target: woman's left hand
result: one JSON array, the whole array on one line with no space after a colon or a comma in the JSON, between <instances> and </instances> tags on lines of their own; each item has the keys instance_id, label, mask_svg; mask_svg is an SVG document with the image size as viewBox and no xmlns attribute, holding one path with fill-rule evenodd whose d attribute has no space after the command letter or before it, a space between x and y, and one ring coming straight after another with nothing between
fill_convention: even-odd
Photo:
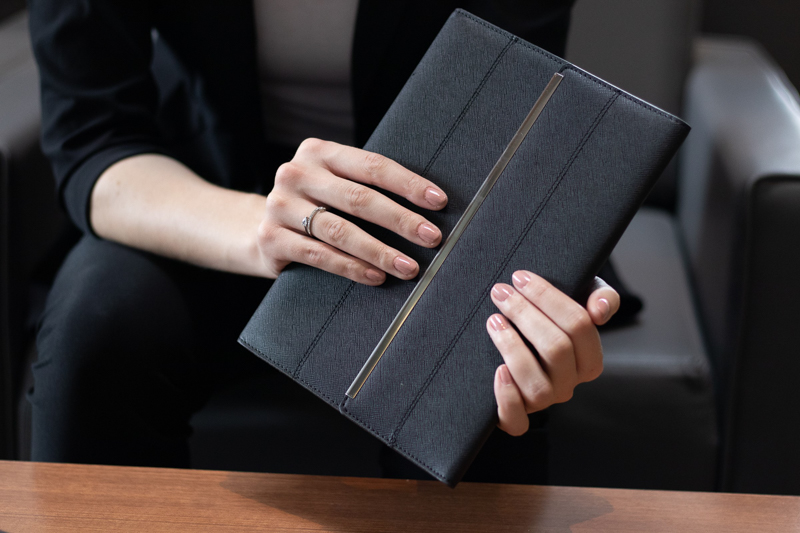
<instances>
[{"instance_id":1,"label":"woman's left hand","mask_svg":"<svg viewBox=\"0 0 800 533\"><path fill-rule=\"evenodd\" d=\"M601 374L603 366L602 346L596 326L606 323L618 309L620 301L618 293L600 278L595 278L595 286L584 308L542 278L528 271L520 270L513 274L513 286L501 283L492 288L492 299L502 314L494 314L487 320L487 328L494 343L503 357L505 364L499 366L495 375L494 390L498 406L499 428L513 436L523 435L529 428L528 414L544 409L555 403L565 402L572 398L574 388L580 383L593 380ZM537 359L519 335L523 334L540 355Z\"/></svg>"}]
</instances>

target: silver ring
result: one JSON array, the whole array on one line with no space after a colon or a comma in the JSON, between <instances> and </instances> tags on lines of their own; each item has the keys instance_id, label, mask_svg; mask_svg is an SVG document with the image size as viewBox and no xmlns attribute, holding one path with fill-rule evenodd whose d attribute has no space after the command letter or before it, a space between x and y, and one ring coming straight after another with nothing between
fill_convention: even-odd
<instances>
[{"instance_id":1,"label":"silver ring","mask_svg":"<svg viewBox=\"0 0 800 533\"><path fill-rule=\"evenodd\" d=\"M326 207L321 206L314 209L309 216L303 218L302 225L306 233L310 237L315 237L312 233L312 223L315 216L319 213L327 211Z\"/></svg>"}]
</instances>

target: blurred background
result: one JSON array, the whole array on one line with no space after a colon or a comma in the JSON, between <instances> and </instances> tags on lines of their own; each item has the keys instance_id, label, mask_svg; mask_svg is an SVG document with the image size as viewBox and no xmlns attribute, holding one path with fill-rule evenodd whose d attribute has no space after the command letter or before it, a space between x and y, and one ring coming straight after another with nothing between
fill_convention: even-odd
<instances>
[{"instance_id":1,"label":"blurred background","mask_svg":"<svg viewBox=\"0 0 800 533\"><path fill-rule=\"evenodd\" d=\"M644 311L625 324L602 331L607 366L601 379L578 388L573 401L548 409L548 470L552 484L639 488L800 494L800 350L797 343L800 319L800 99L795 88L800 86L800 3L793 0L577 0L567 51L568 60L684 119L694 128L677 159L668 169L614 252L613 260L623 281L644 301ZM57 208L49 168L37 147L40 121L36 69L30 51L23 0L0 0L0 459L28 459L30 409L23 396L31 385L29 366L35 359L35 324L54 273L76 235ZM292 420L315 415L303 412L310 398L301 394L278 412L264 382L230 383L193 419L192 458L197 468L265 470L264 455L285 455L285 471L336 473L343 462L364 475L374 475L375 443L353 428L341 429L359 444L344 450L332 446L323 421L310 433L291 431Z\"/></svg>"},{"instance_id":2,"label":"blurred background","mask_svg":"<svg viewBox=\"0 0 800 533\"><path fill-rule=\"evenodd\" d=\"M794 0L762 0L758 2L743 0L704 0L699 13L699 29L705 33L732 34L752 37L761 43L785 71L795 86L800 82L800 41L797 37L797 22L800 15L800 7ZM25 8L25 0L0 0L0 20L1 20ZM587 1L591 2L596 0L578 0L578 4ZM650 2L645 0L642 4L646 5Z\"/></svg>"}]
</instances>

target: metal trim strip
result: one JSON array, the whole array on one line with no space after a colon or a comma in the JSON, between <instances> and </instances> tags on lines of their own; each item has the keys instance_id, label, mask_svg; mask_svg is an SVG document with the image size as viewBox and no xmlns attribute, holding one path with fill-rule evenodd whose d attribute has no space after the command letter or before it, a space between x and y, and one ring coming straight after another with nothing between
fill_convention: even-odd
<instances>
[{"instance_id":1,"label":"metal trim strip","mask_svg":"<svg viewBox=\"0 0 800 533\"><path fill-rule=\"evenodd\" d=\"M458 241L521 144L563 79L563 74L555 73L537 100L470 203L426 271L409 296L346 392L349 398L354 399L399 331L402 326Z\"/></svg>"}]
</instances>

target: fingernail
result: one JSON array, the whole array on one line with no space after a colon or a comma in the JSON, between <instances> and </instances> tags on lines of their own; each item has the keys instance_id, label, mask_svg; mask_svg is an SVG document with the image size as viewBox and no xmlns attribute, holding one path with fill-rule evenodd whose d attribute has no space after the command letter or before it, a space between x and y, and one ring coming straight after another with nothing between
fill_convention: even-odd
<instances>
[{"instance_id":1,"label":"fingernail","mask_svg":"<svg viewBox=\"0 0 800 533\"><path fill-rule=\"evenodd\" d=\"M508 297L512 295L511 289L507 286L500 284L502 285L495 285L493 289L492 288L492 293L495 298L496 299L501 302L505 301Z\"/></svg>"},{"instance_id":2,"label":"fingernail","mask_svg":"<svg viewBox=\"0 0 800 533\"><path fill-rule=\"evenodd\" d=\"M425 198L433 207L438 208L444 205L446 201L446 196L441 192L429 186L425 191L424 196Z\"/></svg>"},{"instance_id":3,"label":"fingernail","mask_svg":"<svg viewBox=\"0 0 800 533\"><path fill-rule=\"evenodd\" d=\"M609 318L610 310L610 305L606 298L600 298L598 301L598 307L601 312L603 320L607 320Z\"/></svg>"},{"instance_id":4,"label":"fingernail","mask_svg":"<svg viewBox=\"0 0 800 533\"><path fill-rule=\"evenodd\" d=\"M377 282L381 282L385 279L382 273L376 270L372 269L367 269L365 273L365 277L372 281Z\"/></svg>"},{"instance_id":5,"label":"fingernail","mask_svg":"<svg viewBox=\"0 0 800 533\"><path fill-rule=\"evenodd\" d=\"M510 385L514 382L506 365L501 365L500 367L499 374L500 380L503 385Z\"/></svg>"},{"instance_id":6,"label":"fingernail","mask_svg":"<svg viewBox=\"0 0 800 533\"><path fill-rule=\"evenodd\" d=\"M406 258L401 256L397 256L393 262L394 266L397 270L403 274L408 275L412 275L416 270L416 265L410 260Z\"/></svg>"},{"instance_id":7,"label":"fingernail","mask_svg":"<svg viewBox=\"0 0 800 533\"><path fill-rule=\"evenodd\" d=\"M492 329L496 331L500 331L504 330L508 328L508 324L507 324L502 316L503 315L495 314L490 317L489 322Z\"/></svg>"},{"instance_id":8,"label":"fingernail","mask_svg":"<svg viewBox=\"0 0 800 533\"><path fill-rule=\"evenodd\" d=\"M523 271L519 271L512 274L512 278L516 286L522 288L526 286L530 282L531 278L529 274Z\"/></svg>"},{"instance_id":9,"label":"fingernail","mask_svg":"<svg viewBox=\"0 0 800 533\"><path fill-rule=\"evenodd\" d=\"M440 234L438 229L432 225L428 223L421 223L417 230L417 233L422 240L430 244L435 244L439 240Z\"/></svg>"}]
</instances>

